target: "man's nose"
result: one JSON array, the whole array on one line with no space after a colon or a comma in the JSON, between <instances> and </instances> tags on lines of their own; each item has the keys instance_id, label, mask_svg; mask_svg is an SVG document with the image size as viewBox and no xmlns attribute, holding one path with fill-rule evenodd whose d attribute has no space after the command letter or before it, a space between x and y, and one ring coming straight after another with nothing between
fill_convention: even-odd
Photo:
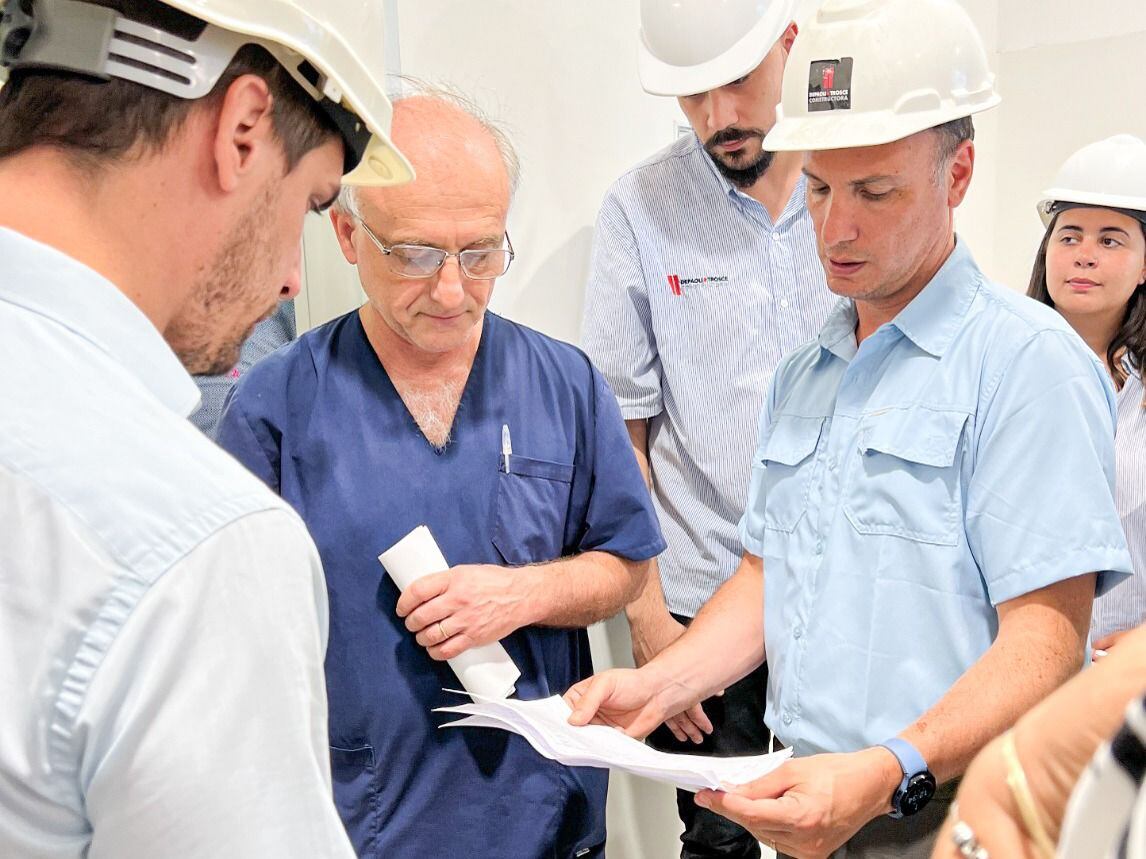
<instances>
[{"instance_id":1,"label":"man's nose","mask_svg":"<svg viewBox=\"0 0 1146 859\"><path fill-rule=\"evenodd\" d=\"M456 256L447 257L435 278L431 291L431 297L437 304L445 309L450 309L460 306L464 300L465 294L464 275L460 267L460 262Z\"/></svg>"},{"instance_id":2,"label":"man's nose","mask_svg":"<svg viewBox=\"0 0 1146 859\"><path fill-rule=\"evenodd\" d=\"M296 256L280 289L279 300L284 301L295 298L301 291L302 268L301 257L301 253Z\"/></svg>"},{"instance_id":3,"label":"man's nose","mask_svg":"<svg viewBox=\"0 0 1146 859\"><path fill-rule=\"evenodd\" d=\"M844 200L832 198L823 203L824 209L823 221L821 228L821 240L824 246L829 249L853 241L858 238L858 229L856 225L856 221L850 208Z\"/></svg>"},{"instance_id":4,"label":"man's nose","mask_svg":"<svg viewBox=\"0 0 1146 859\"><path fill-rule=\"evenodd\" d=\"M709 133L712 134L736 125L739 119L736 98L721 87L707 93L707 117Z\"/></svg>"}]
</instances>

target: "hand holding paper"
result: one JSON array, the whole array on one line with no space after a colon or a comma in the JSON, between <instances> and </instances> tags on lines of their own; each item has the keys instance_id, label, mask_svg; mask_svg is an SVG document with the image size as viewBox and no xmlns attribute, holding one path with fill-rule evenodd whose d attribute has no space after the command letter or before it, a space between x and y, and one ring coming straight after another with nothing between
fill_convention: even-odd
<instances>
[{"instance_id":1,"label":"hand holding paper","mask_svg":"<svg viewBox=\"0 0 1146 859\"><path fill-rule=\"evenodd\" d=\"M470 648L447 661L468 692L494 698L504 698L513 693L515 683L521 674L502 646L496 642ZM448 570L449 566L426 526L420 526L378 557L403 594L423 577ZM450 637L448 619L431 622L419 634L418 642L424 646L438 645Z\"/></svg>"},{"instance_id":2,"label":"hand holding paper","mask_svg":"<svg viewBox=\"0 0 1146 859\"><path fill-rule=\"evenodd\" d=\"M528 583L518 569L488 564L457 565L445 571L432 572L420 578L406 589L399 600L396 609L421 646L425 647L434 659L447 660L456 657L469 648L499 641L515 630L529 623Z\"/></svg>"},{"instance_id":3,"label":"hand holding paper","mask_svg":"<svg viewBox=\"0 0 1146 859\"><path fill-rule=\"evenodd\" d=\"M725 786L751 782L774 770L791 755L789 750L769 755L720 758L704 756L671 754L655 750L613 728L599 725L575 726L569 723L570 707L559 695L536 701L494 700L475 695L476 703L444 708L439 711L464 714L465 718L448 723L442 727L487 727L504 729L521 735L543 756L570 766L591 766L618 769L694 791L705 788L719 789Z\"/></svg>"},{"instance_id":4,"label":"hand holding paper","mask_svg":"<svg viewBox=\"0 0 1146 859\"><path fill-rule=\"evenodd\" d=\"M571 720L574 725L587 725L592 721L601 722L619 728L631 737L643 738L673 715L686 711L704 697L702 692L688 688L675 677L666 674L655 660L638 669L612 669L601 672L579 682L566 691L564 698L573 710Z\"/></svg>"}]
</instances>

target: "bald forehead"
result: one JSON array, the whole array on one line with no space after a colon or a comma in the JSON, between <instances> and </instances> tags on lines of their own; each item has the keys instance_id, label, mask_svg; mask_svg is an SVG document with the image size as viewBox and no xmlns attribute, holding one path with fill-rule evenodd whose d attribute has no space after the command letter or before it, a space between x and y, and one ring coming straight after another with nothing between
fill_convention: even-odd
<instances>
[{"instance_id":1,"label":"bald forehead","mask_svg":"<svg viewBox=\"0 0 1146 859\"><path fill-rule=\"evenodd\" d=\"M468 188L472 191L487 192L491 203L503 200L508 207L509 179L505 166L493 136L478 120L456 106L429 96L416 96L401 100L394 106L391 139L413 164L417 177L412 184L386 190L400 196L404 192L416 196L436 190Z\"/></svg>"}]
</instances>

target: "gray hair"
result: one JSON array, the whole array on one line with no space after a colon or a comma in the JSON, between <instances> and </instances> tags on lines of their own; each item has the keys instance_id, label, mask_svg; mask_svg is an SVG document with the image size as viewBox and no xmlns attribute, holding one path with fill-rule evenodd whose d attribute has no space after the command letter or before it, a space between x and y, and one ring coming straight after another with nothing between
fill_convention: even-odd
<instances>
[{"instance_id":1,"label":"gray hair","mask_svg":"<svg viewBox=\"0 0 1146 859\"><path fill-rule=\"evenodd\" d=\"M934 127L931 129L937 136L935 179L938 184L942 184L951 159L964 141L975 141L975 129L972 116L965 116Z\"/></svg>"},{"instance_id":2,"label":"gray hair","mask_svg":"<svg viewBox=\"0 0 1146 859\"><path fill-rule=\"evenodd\" d=\"M456 108L473 119L490 135L501 157L509 180L511 202L519 186L521 169L520 160L508 134L500 122L493 119L470 98L452 86L432 83L408 76L394 76L390 81L390 101L395 105L409 98L425 97ZM358 206L357 187L344 185L335 205L339 210L361 220Z\"/></svg>"}]
</instances>

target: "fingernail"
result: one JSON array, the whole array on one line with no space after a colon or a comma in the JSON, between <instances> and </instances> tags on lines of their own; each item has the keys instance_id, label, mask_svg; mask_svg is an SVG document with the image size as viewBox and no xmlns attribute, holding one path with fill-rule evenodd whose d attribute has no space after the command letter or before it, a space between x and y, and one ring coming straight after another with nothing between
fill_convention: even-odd
<instances>
[{"instance_id":1,"label":"fingernail","mask_svg":"<svg viewBox=\"0 0 1146 859\"><path fill-rule=\"evenodd\" d=\"M708 797L702 794L698 793L695 798L695 803L700 807L707 809L710 807L710 803Z\"/></svg>"}]
</instances>

